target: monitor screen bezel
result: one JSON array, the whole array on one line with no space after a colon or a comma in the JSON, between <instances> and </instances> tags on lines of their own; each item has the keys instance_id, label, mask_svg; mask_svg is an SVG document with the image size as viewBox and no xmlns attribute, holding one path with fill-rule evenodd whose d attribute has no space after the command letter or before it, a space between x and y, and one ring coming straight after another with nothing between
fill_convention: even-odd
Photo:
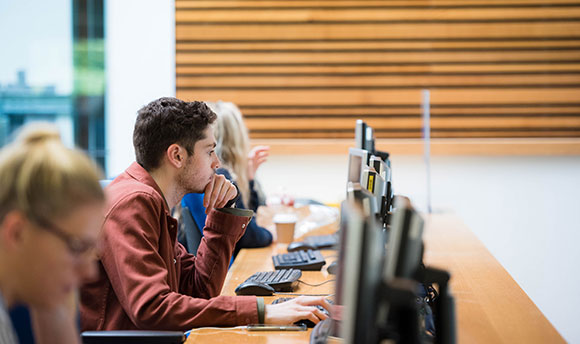
<instances>
[{"instance_id":1,"label":"monitor screen bezel","mask_svg":"<svg viewBox=\"0 0 580 344\"><path fill-rule=\"evenodd\" d=\"M375 292L382 281L382 264L384 255L383 234L381 228L375 220L375 216L368 216L362 208L361 199L354 198L343 202L341 213L341 236L339 260L339 271L336 288L337 304L342 307L341 315L340 336L348 343L368 342L375 334L374 327L376 307Z\"/></svg>"},{"instance_id":2,"label":"monitor screen bezel","mask_svg":"<svg viewBox=\"0 0 580 344\"><path fill-rule=\"evenodd\" d=\"M386 253L383 276L384 280L387 282L395 278L412 278L421 261L422 251L422 238L424 222L422 218L413 208L403 201L397 201L391 221L390 229L388 234L389 238L386 247Z\"/></svg>"},{"instance_id":3,"label":"monitor screen bezel","mask_svg":"<svg viewBox=\"0 0 580 344\"><path fill-rule=\"evenodd\" d=\"M347 183L350 181L355 182L362 183L362 173L364 170L364 168L368 166L369 153L365 150L351 147L349 150L349 154L347 174ZM360 158L359 175L357 180L351 180L351 173L353 166L354 161L353 157Z\"/></svg>"},{"instance_id":4,"label":"monitor screen bezel","mask_svg":"<svg viewBox=\"0 0 580 344\"><path fill-rule=\"evenodd\" d=\"M356 121L355 128L355 147L358 149L364 149L366 141L365 134L366 136L367 130L367 124L362 120L360 119Z\"/></svg>"}]
</instances>

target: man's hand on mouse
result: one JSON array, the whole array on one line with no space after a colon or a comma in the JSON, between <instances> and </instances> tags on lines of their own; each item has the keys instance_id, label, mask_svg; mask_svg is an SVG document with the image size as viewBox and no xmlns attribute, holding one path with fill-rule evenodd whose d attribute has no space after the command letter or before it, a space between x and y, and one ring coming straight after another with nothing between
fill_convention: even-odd
<instances>
[{"instance_id":1,"label":"man's hand on mouse","mask_svg":"<svg viewBox=\"0 0 580 344\"><path fill-rule=\"evenodd\" d=\"M276 304L265 305L265 317L264 319L266 324L281 325L287 325L303 319L311 320L315 325L320 321L329 318L326 314L315 306L321 306L330 312L331 304L323 297L300 296L291 300Z\"/></svg>"}]
</instances>

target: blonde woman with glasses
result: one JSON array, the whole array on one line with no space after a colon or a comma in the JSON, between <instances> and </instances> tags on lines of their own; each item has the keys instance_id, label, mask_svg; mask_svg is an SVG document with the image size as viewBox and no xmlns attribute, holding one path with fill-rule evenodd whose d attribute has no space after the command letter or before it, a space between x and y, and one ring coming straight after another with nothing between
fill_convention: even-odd
<instances>
[{"instance_id":1,"label":"blonde woman with glasses","mask_svg":"<svg viewBox=\"0 0 580 344\"><path fill-rule=\"evenodd\" d=\"M79 343L74 302L77 286L97 276L95 248L103 218L104 193L99 184L100 173L92 161L82 152L64 147L56 129L47 124L25 128L15 142L3 148L0 154L0 343L18 343L17 339L7 313L10 308L17 305L26 305L30 311L36 342Z\"/></svg>"}]
</instances>

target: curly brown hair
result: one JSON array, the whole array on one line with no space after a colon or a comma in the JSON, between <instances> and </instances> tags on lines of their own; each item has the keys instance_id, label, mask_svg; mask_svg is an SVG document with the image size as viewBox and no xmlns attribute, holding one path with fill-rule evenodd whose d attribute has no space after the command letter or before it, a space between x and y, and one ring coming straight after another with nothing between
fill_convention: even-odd
<instances>
[{"instance_id":1,"label":"curly brown hair","mask_svg":"<svg viewBox=\"0 0 580 344\"><path fill-rule=\"evenodd\" d=\"M188 102L169 97L164 97L151 102L139 110L134 129L133 140L137 162L148 171L154 170L160 166L162 156L170 145L176 143L184 147L190 155L193 154L194 145L199 140L204 139L204 132L208 126L215 121L216 115L205 103L198 101Z\"/></svg>"}]
</instances>

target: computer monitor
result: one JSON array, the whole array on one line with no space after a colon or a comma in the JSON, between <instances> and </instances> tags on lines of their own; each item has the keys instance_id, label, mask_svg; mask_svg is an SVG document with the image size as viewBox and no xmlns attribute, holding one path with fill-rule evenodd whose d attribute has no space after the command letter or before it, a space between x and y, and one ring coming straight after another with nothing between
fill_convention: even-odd
<instances>
[{"instance_id":1,"label":"computer monitor","mask_svg":"<svg viewBox=\"0 0 580 344\"><path fill-rule=\"evenodd\" d=\"M352 293L353 288L345 278L349 275L346 271L346 265L345 267L349 231L362 231L363 224L362 220L363 216L359 207L353 207L352 203L346 200L341 203L339 234L339 256L337 262L337 270L335 288L335 292L334 305L332 309L331 316L334 324L333 329L334 335L340 335L342 331L341 325L345 302L345 298L355 297L349 294L349 296L345 295L345 288ZM349 323L353 320L349 318Z\"/></svg>"},{"instance_id":2,"label":"computer monitor","mask_svg":"<svg viewBox=\"0 0 580 344\"><path fill-rule=\"evenodd\" d=\"M367 216L362 207L362 203L360 199L355 198L344 202L341 211L341 231L339 265L336 288L336 303L341 309L341 320L339 328L339 336L344 339L345 343L374 343L377 335L375 322L376 300L376 288L380 286L382 275L382 261L384 253L384 247L382 237L382 231L376 221L374 216Z\"/></svg>"},{"instance_id":3,"label":"computer monitor","mask_svg":"<svg viewBox=\"0 0 580 344\"><path fill-rule=\"evenodd\" d=\"M387 167L386 163L379 157L374 155L371 155L369 159L369 167L373 167L377 172L383 176L383 179L385 176L385 171Z\"/></svg>"},{"instance_id":4,"label":"computer monitor","mask_svg":"<svg viewBox=\"0 0 580 344\"><path fill-rule=\"evenodd\" d=\"M415 274L421 263L422 255L422 238L424 221L420 215L409 205L403 201L397 202L396 209L393 215L389 237L386 249L386 259L384 273L384 278L387 282L396 277L402 278L413 279Z\"/></svg>"},{"instance_id":5,"label":"computer monitor","mask_svg":"<svg viewBox=\"0 0 580 344\"><path fill-rule=\"evenodd\" d=\"M388 330L395 329L401 342L415 342L422 336L427 336L428 340L436 344L449 343L455 343L455 320L454 301L448 290L449 273L445 271L421 266L423 251L422 237L424 222L423 218L412 208L407 198L397 198L387 245L384 265L383 278L386 288L390 290L390 301L380 303L375 313L378 324L389 324L384 328ZM430 311L423 314L417 303L417 297L424 298L428 293L427 289L420 291L420 285L426 286L432 284L438 284L438 295L435 300L431 299L430 307L423 305L423 309ZM427 335L427 331L436 336L434 338ZM400 301L406 299L406 305ZM432 312L433 316L427 315Z\"/></svg>"},{"instance_id":6,"label":"computer monitor","mask_svg":"<svg viewBox=\"0 0 580 344\"><path fill-rule=\"evenodd\" d=\"M389 152L379 151L375 149L375 143L374 130L371 126L367 125L364 121L360 119L356 121L355 128L355 147L359 149L363 149L368 151L369 153L380 157L383 161L387 162L389 158Z\"/></svg>"},{"instance_id":7,"label":"computer monitor","mask_svg":"<svg viewBox=\"0 0 580 344\"><path fill-rule=\"evenodd\" d=\"M360 183L355 183L349 182L347 185L347 201L359 203L361 208L366 216L376 216L380 209L375 195L365 188L360 185Z\"/></svg>"},{"instance_id":8,"label":"computer monitor","mask_svg":"<svg viewBox=\"0 0 580 344\"><path fill-rule=\"evenodd\" d=\"M368 151L368 152L375 153L375 144L374 129L370 126L366 125L366 132L364 136L363 150L364 149Z\"/></svg>"},{"instance_id":9,"label":"computer monitor","mask_svg":"<svg viewBox=\"0 0 580 344\"><path fill-rule=\"evenodd\" d=\"M384 211L385 217L385 223L390 223L390 219L389 214L393 209L394 193L392 183L392 169L390 165L389 160L385 165L385 195L384 205L385 207Z\"/></svg>"},{"instance_id":10,"label":"computer monitor","mask_svg":"<svg viewBox=\"0 0 580 344\"><path fill-rule=\"evenodd\" d=\"M372 155L369 160L369 168L373 168L376 173L376 176L372 190L368 189L372 192L379 198L386 195L386 181L387 173L386 169L388 169L387 165L383 162L381 158L376 156Z\"/></svg>"},{"instance_id":11,"label":"computer monitor","mask_svg":"<svg viewBox=\"0 0 580 344\"><path fill-rule=\"evenodd\" d=\"M371 126L367 125L364 121L360 119L356 121L355 128L355 147L359 149L363 149L369 152L374 153L375 151L375 147L374 130Z\"/></svg>"},{"instance_id":12,"label":"computer monitor","mask_svg":"<svg viewBox=\"0 0 580 344\"><path fill-rule=\"evenodd\" d=\"M365 145L366 139L365 135L367 134L367 125L364 121L360 119L356 121L355 128L355 147L359 149L364 149Z\"/></svg>"},{"instance_id":13,"label":"computer monitor","mask_svg":"<svg viewBox=\"0 0 580 344\"><path fill-rule=\"evenodd\" d=\"M347 178L347 182L361 183L361 177L364 166L368 166L368 151L356 148L349 148L348 174Z\"/></svg>"},{"instance_id":14,"label":"computer monitor","mask_svg":"<svg viewBox=\"0 0 580 344\"><path fill-rule=\"evenodd\" d=\"M379 156L371 155L369 159L369 166L363 167L361 181L361 185L366 188L375 195L376 199L379 217L385 226L390 223L390 213L392 209L392 203L393 195L391 179L391 170L390 165L384 162Z\"/></svg>"}]
</instances>

